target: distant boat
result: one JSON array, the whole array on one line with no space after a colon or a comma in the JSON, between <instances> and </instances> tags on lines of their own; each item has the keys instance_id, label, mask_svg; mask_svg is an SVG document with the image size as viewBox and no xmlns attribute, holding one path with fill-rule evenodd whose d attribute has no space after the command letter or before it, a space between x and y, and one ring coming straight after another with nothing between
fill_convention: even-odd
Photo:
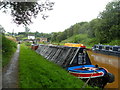
<instances>
[{"instance_id":1,"label":"distant boat","mask_svg":"<svg viewBox=\"0 0 120 90\"><path fill-rule=\"evenodd\" d=\"M112 55L120 57L120 46L116 46L104 45L95 45L92 47L92 51L97 52L95 53L100 53L108 55Z\"/></svg>"}]
</instances>

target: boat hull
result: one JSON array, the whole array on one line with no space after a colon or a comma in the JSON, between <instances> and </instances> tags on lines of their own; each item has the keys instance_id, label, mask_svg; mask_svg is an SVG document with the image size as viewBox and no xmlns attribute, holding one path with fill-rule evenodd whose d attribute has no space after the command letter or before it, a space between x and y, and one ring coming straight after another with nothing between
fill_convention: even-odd
<instances>
[{"instance_id":1,"label":"boat hull","mask_svg":"<svg viewBox=\"0 0 120 90\"><path fill-rule=\"evenodd\" d=\"M69 72L71 74L79 78L93 78L100 77L104 76L104 73L102 72L89 73L81 73Z\"/></svg>"},{"instance_id":2,"label":"boat hull","mask_svg":"<svg viewBox=\"0 0 120 90\"><path fill-rule=\"evenodd\" d=\"M69 73L78 78L79 78L85 82L88 82L88 85L90 85L94 87L95 86L99 87L100 88L104 88L104 87L108 82L109 84L110 78L109 76L108 78L108 71L104 68L98 67L98 69L94 69L97 67L94 65L79 65L81 66L77 66L69 67L68 69ZM114 81L114 77L112 75L111 77L111 82L110 83ZM89 69L84 69L83 71L83 68L87 68ZM89 83L88 81L89 79Z\"/></svg>"},{"instance_id":3,"label":"boat hull","mask_svg":"<svg viewBox=\"0 0 120 90\"><path fill-rule=\"evenodd\" d=\"M102 77L106 75L107 72L108 71L103 68L100 68L100 67L97 69L96 70L94 65L81 65L79 66L69 67L68 69L69 73L77 77L78 78L91 78ZM84 69L83 71L83 68L88 68L88 69ZM91 68L92 68L94 69L89 69Z\"/></svg>"}]
</instances>

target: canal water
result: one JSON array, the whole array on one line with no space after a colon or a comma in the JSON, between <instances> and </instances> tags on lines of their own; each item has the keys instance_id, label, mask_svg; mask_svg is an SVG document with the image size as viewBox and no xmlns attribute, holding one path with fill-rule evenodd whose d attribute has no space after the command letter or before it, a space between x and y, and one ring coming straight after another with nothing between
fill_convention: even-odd
<instances>
[{"instance_id":1,"label":"canal water","mask_svg":"<svg viewBox=\"0 0 120 90\"><path fill-rule=\"evenodd\" d=\"M113 83L109 83L104 87L107 88L118 88L119 84L118 81L119 83L119 79L120 77L118 77L118 71L120 71L120 66L118 64L120 61L119 62L120 58L120 57L113 56L101 54L99 53L95 53L90 50L87 51L90 58L91 62L93 65L97 64L100 66L98 67L103 67L107 69L110 73L114 74L115 78L115 81Z\"/></svg>"}]
</instances>

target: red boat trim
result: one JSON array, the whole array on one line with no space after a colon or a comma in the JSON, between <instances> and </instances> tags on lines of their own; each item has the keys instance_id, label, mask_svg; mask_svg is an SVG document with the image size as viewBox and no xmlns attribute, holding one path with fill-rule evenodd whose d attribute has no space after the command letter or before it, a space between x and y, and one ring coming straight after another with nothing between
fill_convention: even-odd
<instances>
[{"instance_id":1,"label":"red boat trim","mask_svg":"<svg viewBox=\"0 0 120 90\"><path fill-rule=\"evenodd\" d=\"M71 72L69 73L79 78L88 78L92 77L90 78L102 77L104 74L102 71L101 72L97 72L96 74L96 72L92 73L79 73Z\"/></svg>"},{"instance_id":2,"label":"red boat trim","mask_svg":"<svg viewBox=\"0 0 120 90\"><path fill-rule=\"evenodd\" d=\"M82 70L82 68L76 68L78 69L73 69L76 70Z\"/></svg>"}]
</instances>

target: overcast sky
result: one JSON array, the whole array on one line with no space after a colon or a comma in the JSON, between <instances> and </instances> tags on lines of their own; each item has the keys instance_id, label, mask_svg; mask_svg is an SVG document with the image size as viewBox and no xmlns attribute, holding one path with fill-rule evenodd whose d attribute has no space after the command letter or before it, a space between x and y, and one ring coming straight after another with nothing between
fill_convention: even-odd
<instances>
[{"instance_id":1,"label":"overcast sky","mask_svg":"<svg viewBox=\"0 0 120 90\"><path fill-rule=\"evenodd\" d=\"M34 21L33 24L29 25L28 27L29 27L31 32L35 32L36 31L46 33L56 32L63 31L76 23L78 23L84 21L88 21L88 22L92 20L93 19L97 18L98 14L104 10L107 3L112 1L114 0L50 0L54 2L55 2L54 9L51 11L46 12L47 16L48 15L50 16L45 20L44 21L41 17L41 13L39 14L37 18L32 21ZM11 16L0 12L0 25L2 25L5 29L8 32L12 32L14 28L15 33L16 32L21 32L26 30L22 27L24 26L18 26L12 22L12 18Z\"/></svg>"}]
</instances>

